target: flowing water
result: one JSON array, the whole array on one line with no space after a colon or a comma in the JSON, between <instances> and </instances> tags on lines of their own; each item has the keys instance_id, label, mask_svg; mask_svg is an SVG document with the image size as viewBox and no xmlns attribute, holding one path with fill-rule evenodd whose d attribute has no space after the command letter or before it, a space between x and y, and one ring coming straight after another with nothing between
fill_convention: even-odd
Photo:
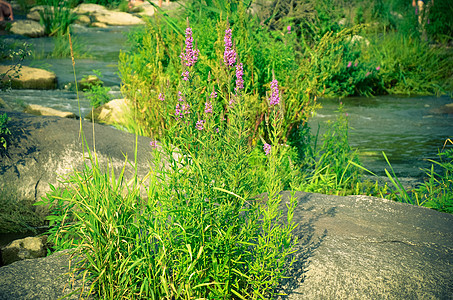
<instances>
[{"instance_id":1,"label":"flowing water","mask_svg":"<svg viewBox=\"0 0 453 300\"><path fill-rule=\"evenodd\" d=\"M411 177L422 177L425 173L421 168L429 168L431 164L428 159L438 159L437 155L448 138L453 139L453 114L441 113L442 106L453 102L451 98L446 96L440 97L429 96L421 97L378 96L373 98L350 98L342 99L344 106L344 112L348 114L349 128L349 139L350 145L358 150L361 162L365 167L379 175L385 175L384 169L389 167L382 154L385 153L398 176ZM325 122L336 118L339 102L338 100L321 100L323 108L319 110L309 124L312 129L317 129L318 124L321 124L320 136L325 126ZM451 143L447 143L447 147L452 147Z\"/></svg>"}]
</instances>

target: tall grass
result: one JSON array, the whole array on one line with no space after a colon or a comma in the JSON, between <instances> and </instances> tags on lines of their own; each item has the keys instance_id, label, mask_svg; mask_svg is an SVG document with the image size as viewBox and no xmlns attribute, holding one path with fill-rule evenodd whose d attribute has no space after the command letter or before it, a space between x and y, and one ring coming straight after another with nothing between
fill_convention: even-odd
<instances>
[{"instance_id":1,"label":"tall grass","mask_svg":"<svg viewBox=\"0 0 453 300\"><path fill-rule=\"evenodd\" d=\"M153 168L145 178L134 177L126 181L124 174L127 163L119 174L102 172L94 153L90 154L89 163L84 170L76 171L64 181L66 188L53 190L38 204L52 206L55 212L50 218L54 226L50 233L56 249L75 247L86 256L84 268L98 296L104 299L135 298L160 299L198 298L213 299L219 298L260 299L276 296L275 289L291 263L288 259L298 238L292 235L295 225L292 218L296 203L295 197L286 204L289 213L282 217L280 192L283 186L280 176L280 168L288 150L280 142L284 113L281 104L275 103L280 95L276 81L272 83L272 95L267 118L266 153L261 161L260 177L249 166L249 157L254 147L250 146L250 130L246 121L246 95L241 88L224 90L216 86L217 95L211 94L215 81L205 83L211 104L200 108L196 104L200 87L197 72L193 65L185 65L190 80L182 80L179 106L166 112L167 118L176 120L168 129L169 133L159 141L152 141L149 149L154 155ZM224 98L232 100L227 111L215 103ZM225 66L225 73L233 77L234 68ZM192 51L186 38L186 55L194 55ZM167 93L158 101L167 101L172 96ZM267 191L267 197L255 197Z\"/></svg>"}]
</instances>

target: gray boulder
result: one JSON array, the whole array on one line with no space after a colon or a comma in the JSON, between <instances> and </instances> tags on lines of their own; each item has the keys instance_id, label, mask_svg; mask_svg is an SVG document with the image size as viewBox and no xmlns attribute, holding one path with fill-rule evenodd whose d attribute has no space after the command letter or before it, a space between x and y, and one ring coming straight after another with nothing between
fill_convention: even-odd
<instances>
[{"instance_id":1,"label":"gray boulder","mask_svg":"<svg viewBox=\"0 0 453 300\"><path fill-rule=\"evenodd\" d=\"M7 123L12 135L6 153L0 160L0 190L10 191L17 194L17 199L26 199L34 201L40 200L50 189L49 184L60 186L61 177L71 173L75 170L82 170L86 164L90 166L86 144L93 154L93 123L82 121L83 131L86 143L82 139L79 133L80 124L78 120L55 117L34 116L18 112L9 112L8 116L12 119ZM114 169L118 175L125 164L126 158L130 162L134 162L135 144L135 135L120 131L111 127L95 124L94 128L96 145L96 153L100 167L105 171L109 167ZM149 171L154 149L150 145L151 139L144 137L138 137L138 146L137 169L139 178L144 178ZM130 179L136 170L128 163L125 172L125 177Z\"/></svg>"},{"instance_id":2,"label":"gray boulder","mask_svg":"<svg viewBox=\"0 0 453 300\"><path fill-rule=\"evenodd\" d=\"M44 26L43 26L38 22L31 20L16 20L12 25L9 31L15 34L22 35L30 37L40 37L45 35L45 31Z\"/></svg>"},{"instance_id":3,"label":"gray boulder","mask_svg":"<svg viewBox=\"0 0 453 300\"><path fill-rule=\"evenodd\" d=\"M44 299L55 300L67 296L63 299L92 299L89 294L89 284L85 283L82 279L76 276L72 277L70 271L74 269L80 259L77 257L71 258L69 250L65 250L44 258L31 259L15 262L9 265L0 268L0 300L35 299Z\"/></svg>"},{"instance_id":4,"label":"gray boulder","mask_svg":"<svg viewBox=\"0 0 453 300\"><path fill-rule=\"evenodd\" d=\"M300 238L294 271L289 274L290 279L285 282L283 290L289 295L281 299L452 299L453 292L453 215L439 212L425 208L367 196L350 196L344 197L295 192L299 204L294 213L294 220L299 224L297 233ZM290 192L282 192L283 201L289 200Z\"/></svg>"},{"instance_id":5,"label":"gray boulder","mask_svg":"<svg viewBox=\"0 0 453 300\"><path fill-rule=\"evenodd\" d=\"M16 240L1 249L1 256L3 265L8 265L16 261L27 259L32 259L41 257L45 257L47 253L47 236L42 236L40 237L27 237L23 239Z\"/></svg>"}]
</instances>

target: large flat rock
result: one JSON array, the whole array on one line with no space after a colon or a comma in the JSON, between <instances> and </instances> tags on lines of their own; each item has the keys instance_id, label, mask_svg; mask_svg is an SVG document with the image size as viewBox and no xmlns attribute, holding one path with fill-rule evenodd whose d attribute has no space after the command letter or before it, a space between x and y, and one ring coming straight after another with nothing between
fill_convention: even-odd
<instances>
[{"instance_id":1,"label":"large flat rock","mask_svg":"<svg viewBox=\"0 0 453 300\"><path fill-rule=\"evenodd\" d=\"M442 213L429 209L367 196L353 196L343 197L297 192L298 206L295 212L295 221L299 223L298 233L301 239L300 250L297 254L298 260L290 279L286 284L288 296L282 299L452 299L453 291L453 215ZM282 192L283 199L287 201L290 192Z\"/></svg>"},{"instance_id":2,"label":"large flat rock","mask_svg":"<svg viewBox=\"0 0 453 300\"><path fill-rule=\"evenodd\" d=\"M7 150L0 158L0 189L17 194L19 199L26 199L34 201L40 200L50 189L49 184L58 186L61 179L75 170L82 170L85 164L89 164L87 146L94 154L93 131L93 123L82 121L85 142L80 134L80 124L77 120L65 118L46 116L35 116L18 112L7 112L9 118L8 127L11 132ZM136 139L135 135L102 125L94 124L95 148L99 164L102 169L113 168L118 175L126 162L126 156L129 162L134 162L135 144ZM138 137L137 150L137 171L140 178L144 178L149 171L153 161L153 149L150 145L151 139L144 137ZM130 179L136 171L128 162L125 172L125 177ZM0 114L4 113L0 108Z\"/></svg>"},{"instance_id":3,"label":"large flat rock","mask_svg":"<svg viewBox=\"0 0 453 300\"><path fill-rule=\"evenodd\" d=\"M0 300L38 299L55 300L67 296L63 299L89 299L89 285L85 283L81 278L72 277L70 272L77 266L78 258L71 258L69 250L59 252L47 257L23 260L0 268Z\"/></svg>"},{"instance_id":4,"label":"large flat rock","mask_svg":"<svg viewBox=\"0 0 453 300\"><path fill-rule=\"evenodd\" d=\"M3 81L11 80L11 87L15 89L55 89L57 86L57 78L55 73L46 70L24 66L21 66L17 73L17 68L13 65L2 65L0 68L0 74L7 74L3 79Z\"/></svg>"}]
</instances>

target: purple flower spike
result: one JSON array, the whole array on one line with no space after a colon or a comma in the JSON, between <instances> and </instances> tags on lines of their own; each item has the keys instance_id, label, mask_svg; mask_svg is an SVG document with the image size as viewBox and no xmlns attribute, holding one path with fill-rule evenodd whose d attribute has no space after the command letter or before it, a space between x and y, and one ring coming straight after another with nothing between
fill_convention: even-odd
<instances>
[{"instance_id":1,"label":"purple flower spike","mask_svg":"<svg viewBox=\"0 0 453 300\"><path fill-rule=\"evenodd\" d=\"M365 76L365 77L369 77L367 76L371 75L371 72L367 72Z\"/></svg>"},{"instance_id":2,"label":"purple flower spike","mask_svg":"<svg viewBox=\"0 0 453 300\"><path fill-rule=\"evenodd\" d=\"M355 62L354 65L354 67L357 67L358 66L358 62Z\"/></svg>"},{"instance_id":3,"label":"purple flower spike","mask_svg":"<svg viewBox=\"0 0 453 300\"><path fill-rule=\"evenodd\" d=\"M205 103L205 108L204 112L207 113L212 113L212 103L208 101L208 102Z\"/></svg>"},{"instance_id":4,"label":"purple flower spike","mask_svg":"<svg viewBox=\"0 0 453 300\"><path fill-rule=\"evenodd\" d=\"M243 72L243 65L244 64L240 63L236 65L236 78L237 78L236 82L236 86L235 90L238 95L240 91L240 90L244 89L244 81L242 77L244 73Z\"/></svg>"},{"instance_id":5,"label":"purple flower spike","mask_svg":"<svg viewBox=\"0 0 453 300\"><path fill-rule=\"evenodd\" d=\"M180 56L182 63L189 67L193 66L197 61L198 60L199 50L193 48L193 42L192 29L188 26L185 33L186 35L185 48L185 52L182 52Z\"/></svg>"},{"instance_id":6,"label":"purple flower spike","mask_svg":"<svg viewBox=\"0 0 453 300\"><path fill-rule=\"evenodd\" d=\"M160 101L164 101L165 100L165 96L161 93L160 92L158 98Z\"/></svg>"},{"instance_id":7,"label":"purple flower spike","mask_svg":"<svg viewBox=\"0 0 453 300\"><path fill-rule=\"evenodd\" d=\"M266 143L264 143L263 148L264 151L266 156L270 154L271 152L271 145Z\"/></svg>"},{"instance_id":8,"label":"purple flower spike","mask_svg":"<svg viewBox=\"0 0 453 300\"><path fill-rule=\"evenodd\" d=\"M183 96L181 91L178 91L178 95L179 95L178 101L183 102L184 100Z\"/></svg>"},{"instance_id":9,"label":"purple flower spike","mask_svg":"<svg viewBox=\"0 0 453 300\"><path fill-rule=\"evenodd\" d=\"M236 61L236 53L233 47L231 39L232 31L231 29L227 29L225 32L224 43L225 43L224 60L225 64L230 67L233 66Z\"/></svg>"},{"instance_id":10,"label":"purple flower spike","mask_svg":"<svg viewBox=\"0 0 453 300\"><path fill-rule=\"evenodd\" d=\"M376 70L379 71L380 70L380 66L376 67Z\"/></svg>"},{"instance_id":11,"label":"purple flower spike","mask_svg":"<svg viewBox=\"0 0 453 300\"><path fill-rule=\"evenodd\" d=\"M347 67L348 68L350 68L352 65L352 61L349 61Z\"/></svg>"},{"instance_id":12,"label":"purple flower spike","mask_svg":"<svg viewBox=\"0 0 453 300\"><path fill-rule=\"evenodd\" d=\"M291 26L290 25L288 26L287 27L288 34L292 33L291 32Z\"/></svg>"},{"instance_id":13,"label":"purple flower spike","mask_svg":"<svg viewBox=\"0 0 453 300\"><path fill-rule=\"evenodd\" d=\"M196 125L196 129L201 131L202 130L204 129L204 125L205 121L204 120L201 120L197 121Z\"/></svg>"},{"instance_id":14,"label":"purple flower spike","mask_svg":"<svg viewBox=\"0 0 453 300\"><path fill-rule=\"evenodd\" d=\"M269 100L269 102L271 106L278 105L280 101L278 85L278 81L275 79L271 82L271 96Z\"/></svg>"},{"instance_id":15,"label":"purple flower spike","mask_svg":"<svg viewBox=\"0 0 453 300\"><path fill-rule=\"evenodd\" d=\"M189 77L188 79L189 75L189 71L186 71L182 73L181 76L182 76L184 81L188 81Z\"/></svg>"},{"instance_id":16,"label":"purple flower spike","mask_svg":"<svg viewBox=\"0 0 453 300\"><path fill-rule=\"evenodd\" d=\"M154 140L150 142L150 146L153 148L157 148L157 142L158 141Z\"/></svg>"}]
</instances>

